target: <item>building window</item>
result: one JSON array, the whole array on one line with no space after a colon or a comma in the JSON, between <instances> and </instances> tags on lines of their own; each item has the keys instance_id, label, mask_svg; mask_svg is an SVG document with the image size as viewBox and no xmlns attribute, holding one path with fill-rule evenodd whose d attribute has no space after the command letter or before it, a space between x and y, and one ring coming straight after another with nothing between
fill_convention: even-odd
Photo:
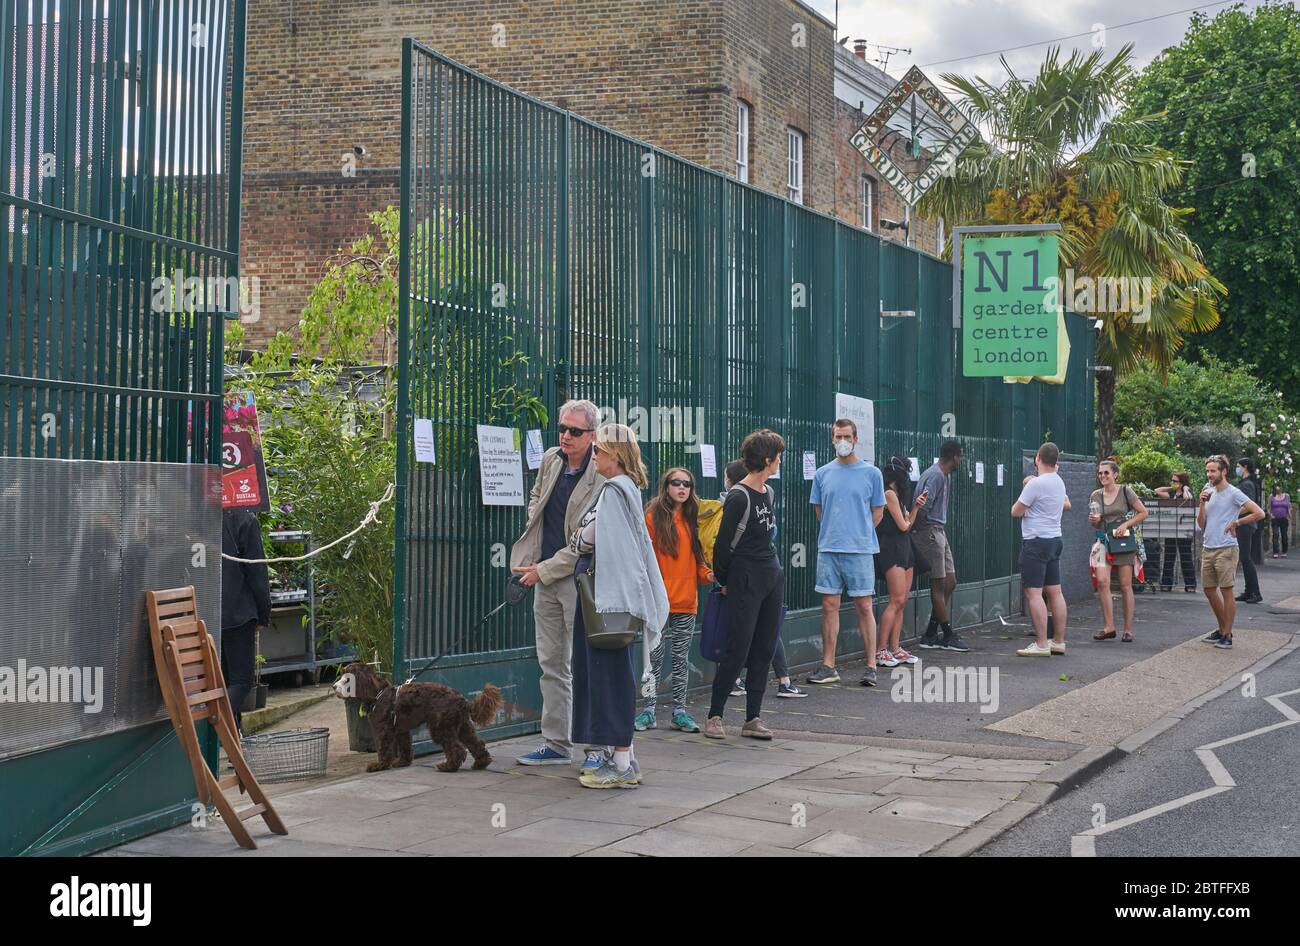
<instances>
[{"instance_id":1,"label":"building window","mask_svg":"<svg viewBox=\"0 0 1300 946\"><path fill-rule=\"evenodd\" d=\"M803 173L804 137L803 133L788 127L788 162L787 199L800 204L804 203Z\"/></svg>"},{"instance_id":2,"label":"building window","mask_svg":"<svg viewBox=\"0 0 1300 946\"><path fill-rule=\"evenodd\" d=\"M876 205L875 196L875 183L873 179L863 174L861 181L860 209L861 213L862 227L868 231L874 232L874 225Z\"/></svg>"},{"instance_id":3,"label":"building window","mask_svg":"<svg viewBox=\"0 0 1300 946\"><path fill-rule=\"evenodd\" d=\"M745 183L749 183L749 141L750 119L750 106L742 100L737 100L736 172L736 180Z\"/></svg>"}]
</instances>

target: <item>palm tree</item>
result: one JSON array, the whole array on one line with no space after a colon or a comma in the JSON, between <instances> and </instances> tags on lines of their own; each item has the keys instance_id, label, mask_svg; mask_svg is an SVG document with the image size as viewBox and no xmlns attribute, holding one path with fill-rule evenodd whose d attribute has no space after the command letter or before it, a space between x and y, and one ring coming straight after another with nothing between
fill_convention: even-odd
<instances>
[{"instance_id":1,"label":"palm tree","mask_svg":"<svg viewBox=\"0 0 1300 946\"><path fill-rule=\"evenodd\" d=\"M986 134L962 154L949 177L941 177L917 208L924 217L942 217L950 225L1013 223L1060 223L1060 266L1080 277L1123 277L1150 280L1151 304L1149 315L1136 309L1102 314L1096 343L1098 455L1110 456L1113 440L1113 404L1117 378L1148 361L1165 373L1188 334L1210 330L1218 324L1217 302L1227 290L1206 268L1200 250L1183 229L1188 210L1168 206L1162 197L1181 182L1187 163L1152 143L1151 122L1159 116L1122 115L1123 91L1133 77L1131 43L1106 62L1099 51L1086 55L1076 50L1062 63L1058 47L1050 48L1035 79L1020 80L1003 58L1006 79L999 85L950 73L940 78L957 92L957 102Z\"/></svg>"}]
</instances>

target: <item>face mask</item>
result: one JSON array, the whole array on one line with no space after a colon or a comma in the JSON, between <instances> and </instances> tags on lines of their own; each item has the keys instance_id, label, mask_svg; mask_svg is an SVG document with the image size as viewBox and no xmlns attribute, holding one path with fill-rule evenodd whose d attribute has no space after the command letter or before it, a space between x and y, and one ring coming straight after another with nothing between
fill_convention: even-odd
<instances>
[{"instance_id":1,"label":"face mask","mask_svg":"<svg viewBox=\"0 0 1300 946\"><path fill-rule=\"evenodd\" d=\"M847 457L854 452L854 446L849 440L840 440L835 442L834 449L837 456L842 458Z\"/></svg>"}]
</instances>

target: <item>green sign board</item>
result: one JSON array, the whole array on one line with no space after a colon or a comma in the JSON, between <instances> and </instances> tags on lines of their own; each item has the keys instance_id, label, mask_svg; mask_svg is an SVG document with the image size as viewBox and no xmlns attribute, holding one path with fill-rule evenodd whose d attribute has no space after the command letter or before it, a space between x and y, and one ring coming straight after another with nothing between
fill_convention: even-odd
<instances>
[{"instance_id":1,"label":"green sign board","mask_svg":"<svg viewBox=\"0 0 1300 946\"><path fill-rule=\"evenodd\" d=\"M1058 372L1058 238L1054 234L1006 237L968 237L963 240L961 281L962 305L963 376L991 376L1052 376Z\"/></svg>"}]
</instances>

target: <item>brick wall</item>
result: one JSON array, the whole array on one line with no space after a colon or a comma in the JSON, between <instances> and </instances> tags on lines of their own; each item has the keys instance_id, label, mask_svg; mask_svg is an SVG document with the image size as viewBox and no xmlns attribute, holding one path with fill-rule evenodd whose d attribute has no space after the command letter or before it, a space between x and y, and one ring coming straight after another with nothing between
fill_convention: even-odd
<instances>
[{"instance_id":1,"label":"brick wall","mask_svg":"<svg viewBox=\"0 0 1300 946\"><path fill-rule=\"evenodd\" d=\"M723 173L735 174L736 97L751 104L750 181L758 187L786 196L787 126L805 132L804 204L858 224L857 180L864 162L849 145L844 106L833 97L835 52L832 25L795 0L424 0L294 0L249 0L242 250L244 274L260 277L261 319L246 328L253 345L295 323L326 258L367 229L367 213L398 201L402 37L409 36L514 88ZM896 197L882 192L884 215L902 219ZM355 176L344 176L345 163L355 166Z\"/></svg>"}]
</instances>

